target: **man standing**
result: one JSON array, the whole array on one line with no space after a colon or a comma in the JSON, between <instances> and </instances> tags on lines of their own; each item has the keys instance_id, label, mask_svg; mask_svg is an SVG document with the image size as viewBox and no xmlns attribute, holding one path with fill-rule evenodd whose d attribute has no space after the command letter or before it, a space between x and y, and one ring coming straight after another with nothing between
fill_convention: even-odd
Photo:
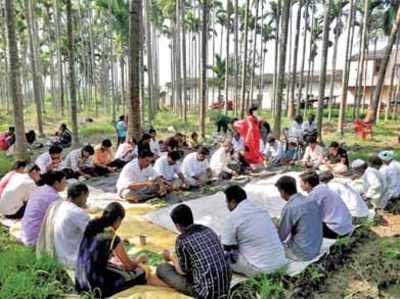
<instances>
[{"instance_id":1,"label":"man standing","mask_svg":"<svg viewBox=\"0 0 400 299\"><path fill-rule=\"evenodd\" d=\"M278 230L280 239L284 243L286 255L289 259L305 261L311 260L319 254L322 241L322 222L320 209L315 201L308 200L302 195L297 192L296 182L294 178L289 176L282 176L275 184L283 200L288 201L282 210L279 228Z\"/></svg>"},{"instance_id":2,"label":"man standing","mask_svg":"<svg viewBox=\"0 0 400 299\"><path fill-rule=\"evenodd\" d=\"M323 227L323 236L326 238L334 239L351 234L353 230L352 221L352 216L340 196L331 190L325 185L320 183L318 174L314 171L307 171L300 175L302 189L309 194L308 196L308 200L315 200L320 208L322 217Z\"/></svg>"},{"instance_id":3,"label":"man standing","mask_svg":"<svg viewBox=\"0 0 400 299\"><path fill-rule=\"evenodd\" d=\"M221 239L230 261L231 267L233 271L248 276L253 276L262 273L271 273L281 268L287 263L283 246L279 238L277 230L268 213L256 206L248 199L245 191L240 186L234 185L227 188L225 191L227 206L231 212L229 216L225 221L223 234Z\"/></svg>"},{"instance_id":4,"label":"man standing","mask_svg":"<svg viewBox=\"0 0 400 299\"><path fill-rule=\"evenodd\" d=\"M209 228L202 225L194 224L193 215L191 209L187 205L181 204L173 209L170 216L180 234L177 238L175 251L177 256L172 255L169 250L164 250L164 258L167 263L161 264L157 269L157 276L169 286L185 294L196 298L209 299L228 299L228 296L230 287L231 273L229 265L225 259L224 252L217 235Z\"/></svg>"}]
</instances>

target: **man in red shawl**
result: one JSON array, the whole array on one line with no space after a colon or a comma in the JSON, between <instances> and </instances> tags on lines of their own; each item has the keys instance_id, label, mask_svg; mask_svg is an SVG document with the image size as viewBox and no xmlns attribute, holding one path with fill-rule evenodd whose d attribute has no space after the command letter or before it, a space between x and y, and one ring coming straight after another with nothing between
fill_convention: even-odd
<instances>
[{"instance_id":1,"label":"man in red shawl","mask_svg":"<svg viewBox=\"0 0 400 299\"><path fill-rule=\"evenodd\" d=\"M245 142L245 148L246 148L244 156L245 160L250 164L258 164L263 162L264 158L260 150L260 141L261 137L260 130L260 122L256 116L254 115L254 111L256 111L257 107L250 108L247 116L245 119L238 121L234 123L234 127L240 134L243 138Z\"/></svg>"}]
</instances>

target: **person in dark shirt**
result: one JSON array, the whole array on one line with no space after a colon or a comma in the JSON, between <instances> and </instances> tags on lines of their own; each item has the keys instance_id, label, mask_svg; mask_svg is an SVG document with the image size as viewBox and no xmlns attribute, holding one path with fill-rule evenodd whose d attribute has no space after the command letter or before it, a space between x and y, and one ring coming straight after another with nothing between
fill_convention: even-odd
<instances>
[{"instance_id":1,"label":"person in dark shirt","mask_svg":"<svg viewBox=\"0 0 400 299\"><path fill-rule=\"evenodd\" d=\"M55 139L54 144L61 146L63 148L67 148L71 146L72 138L72 134L70 130L68 129L66 124L62 123L60 126L59 130L55 134L57 138Z\"/></svg>"},{"instance_id":2,"label":"person in dark shirt","mask_svg":"<svg viewBox=\"0 0 400 299\"><path fill-rule=\"evenodd\" d=\"M143 134L141 139L138 143L138 153L140 153L144 151L149 151L151 152L150 142L152 137L151 136L151 135L146 133L144 134Z\"/></svg>"},{"instance_id":3,"label":"person in dark shirt","mask_svg":"<svg viewBox=\"0 0 400 299\"><path fill-rule=\"evenodd\" d=\"M157 276L169 286L187 295L201 299L227 299L230 287L231 273L229 265L225 259L223 248L217 235L209 228L202 225L194 224L192 211L187 205L181 204L173 209L170 216L180 234L177 238L176 243L176 256L173 256L169 250L164 250L164 258L167 263L161 264L157 269Z\"/></svg>"},{"instance_id":4,"label":"person in dark shirt","mask_svg":"<svg viewBox=\"0 0 400 299\"><path fill-rule=\"evenodd\" d=\"M349 165L349 161L347 152L345 149L341 148L337 142L332 142L329 147L327 156L326 157L324 161L324 165L321 166L321 170L327 170L339 175L345 174L348 170Z\"/></svg>"},{"instance_id":5,"label":"person in dark shirt","mask_svg":"<svg viewBox=\"0 0 400 299\"><path fill-rule=\"evenodd\" d=\"M184 135L178 132L175 135L168 138L163 142L161 150L163 152L169 152L173 151L180 150L179 146L183 143L184 139Z\"/></svg>"}]
</instances>

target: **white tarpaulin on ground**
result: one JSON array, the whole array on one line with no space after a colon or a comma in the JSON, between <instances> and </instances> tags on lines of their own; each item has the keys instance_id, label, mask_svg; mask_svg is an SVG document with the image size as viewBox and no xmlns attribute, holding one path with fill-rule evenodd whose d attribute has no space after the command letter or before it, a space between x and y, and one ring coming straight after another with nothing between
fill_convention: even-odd
<instances>
[{"instance_id":1,"label":"white tarpaulin on ground","mask_svg":"<svg viewBox=\"0 0 400 299\"><path fill-rule=\"evenodd\" d=\"M193 211L195 222L201 224L211 227L218 235L222 235L224 220L230 214L226 206L225 197L221 191L213 195L185 202ZM252 182L246 185L245 189L249 199L253 201L259 206L267 211L271 217L279 218L282 209L285 203L280 197L274 185L281 175L277 175L269 178ZM157 210L144 216L148 220L176 233L177 231L169 216L170 212L176 205ZM321 254L312 261L304 262L299 262L291 261L288 266L288 275L295 275L304 271L307 266L314 262L319 260L323 255L329 251L329 247L336 241L324 239L321 249ZM284 174L294 176L298 181L299 173L294 172ZM299 182L298 187L300 191Z\"/></svg>"}]
</instances>

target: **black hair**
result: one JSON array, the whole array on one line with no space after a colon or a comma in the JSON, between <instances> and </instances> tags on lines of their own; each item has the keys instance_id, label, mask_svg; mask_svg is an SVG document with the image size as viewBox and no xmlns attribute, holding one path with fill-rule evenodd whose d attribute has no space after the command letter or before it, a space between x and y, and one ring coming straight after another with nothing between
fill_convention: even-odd
<instances>
[{"instance_id":1,"label":"black hair","mask_svg":"<svg viewBox=\"0 0 400 299\"><path fill-rule=\"evenodd\" d=\"M146 133L145 132L142 136L141 140L150 139L152 138L150 134Z\"/></svg>"},{"instance_id":2,"label":"black hair","mask_svg":"<svg viewBox=\"0 0 400 299\"><path fill-rule=\"evenodd\" d=\"M309 143L317 143L317 137L315 136L310 136L309 139Z\"/></svg>"},{"instance_id":3,"label":"black hair","mask_svg":"<svg viewBox=\"0 0 400 299\"><path fill-rule=\"evenodd\" d=\"M84 194L88 194L89 192L88 186L82 183L74 183L68 187L67 193L67 197L73 199L74 199Z\"/></svg>"},{"instance_id":4,"label":"black hair","mask_svg":"<svg viewBox=\"0 0 400 299\"><path fill-rule=\"evenodd\" d=\"M314 120L315 118L315 114L310 114L308 117L309 120L312 119Z\"/></svg>"},{"instance_id":5,"label":"black hair","mask_svg":"<svg viewBox=\"0 0 400 299\"><path fill-rule=\"evenodd\" d=\"M276 140L274 136L268 136L267 141L268 143L273 142L277 141Z\"/></svg>"},{"instance_id":6,"label":"black hair","mask_svg":"<svg viewBox=\"0 0 400 299\"><path fill-rule=\"evenodd\" d=\"M108 148L112 147L112 142L108 139L104 139L101 144L102 146Z\"/></svg>"},{"instance_id":7,"label":"black hair","mask_svg":"<svg viewBox=\"0 0 400 299\"><path fill-rule=\"evenodd\" d=\"M124 121L125 120L125 116L123 115L122 114L119 118L119 121Z\"/></svg>"},{"instance_id":8,"label":"black hair","mask_svg":"<svg viewBox=\"0 0 400 299\"><path fill-rule=\"evenodd\" d=\"M334 177L334 176L330 171L326 171L319 174L319 180L323 183L327 183L333 179Z\"/></svg>"},{"instance_id":9,"label":"black hair","mask_svg":"<svg viewBox=\"0 0 400 299\"><path fill-rule=\"evenodd\" d=\"M118 220L122 220L125 216L125 211L123 207L120 203L116 202L112 202L106 206L101 217L91 220L88 224L84 235L94 236L104 231L104 229L111 226Z\"/></svg>"},{"instance_id":10,"label":"black hair","mask_svg":"<svg viewBox=\"0 0 400 299\"><path fill-rule=\"evenodd\" d=\"M297 190L296 181L293 177L285 175L285 176L280 177L276 183L275 182L275 186L279 191L283 191L291 196L292 195L297 193Z\"/></svg>"},{"instance_id":11,"label":"black hair","mask_svg":"<svg viewBox=\"0 0 400 299\"><path fill-rule=\"evenodd\" d=\"M15 161L15 162L12 169L15 170L21 168L25 168L27 165L28 164L27 161L19 160Z\"/></svg>"},{"instance_id":12,"label":"black hair","mask_svg":"<svg viewBox=\"0 0 400 299\"><path fill-rule=\"evenodd\" d=\"M254 111L255 111L259 108L257 106L253 106L249 108L251 109L248 110L248 113L252 115Z\"/></svg>"},{"instance_id":13,"label":"black hair","mask_svg":"<svg viewBox=\"0 0 400 299\"><path fill-rule=\"evenodd\" d=\"M149 134L156 133L156 130L153 128L152 127L149 131L148 130Z\"/></svg>"},{"instance_id":14,"label":"black hair","mask_svg":"<svg viewBox=\"0 0 400 299\"><path fill-rule=\"evenodd\" d=\"M48 151L50 155L53 154L58 154L62 153L63 149L61 146L56 145L52 145L49 149L49 151Z\"/></svg>"},{"instance_id":15,"label":"black hair","mask_svg":"<svg viewBox=\"0 0 400 299\"><path fill-rule=\"evenodd\" d=\"M31 163L26 166L26 171L29 173L35 171L36 171L40 172L40 168L35 164L33 163Z\"/></svg>"},{"instance_id":16,"label":"black hair","mask_svg":"<svg viewBox=\"0 0 400 299\"><path fill-rule=\"evenodd\" d=\"M66 130L67 129L67 125L64 123L63 122L60 126L60 128Z\"/></svg>"},{"instance_id":17,"label":"black hair","mask_svg":"<svg viewBox=\"0 0 400 299\"><path fill-rule=\"evenodd\" d=\"M339 143L334 141L334 142L331 143L329 147L332 148L339 148Z\"/></svg>"},{"instance_id":18,"label":"black hair","mask_svg":"<svg viewBox=\"0 0 400 299\"><path fill-rule=\"evenodd\" d=\"M171 211L170 216L174 224L178 224L184 228L188 227L194 223L193 214L189 206L188 206L184 204L181 204L177 206Z\"/></svg>"},{"instance_id":19,"label":"black hair","mask_svg":"<svg viewBox=\"0 0 400 299\"><path fill-rule=\"evenodd\" d=\"M94 148L90 145L86 145L82 148L81 152L87 152L91 157L94 153Z\"/></svg>"},{"instance_id":20,"label":"black hair","mask_svg":"<svg viewBox=\"0 0 400 299\"><path fill-rule=\"evenodd\" d=\"M145 150L139 151L138 156L141 159L147 158L151 158L154 157L154 153L147 149L143 149Z\"/></svg>"},{"instance_id":21,"label":"black hair","mask_svg":"<svg viewBox=\"0 0 400 299\"><path fill-rule=\"evenodd\" d=\"M368 162L368 166L378 169L383 165L383 161L377 156L375 155L373 155L369 157Z\"/></svg>"},{"instance_id":22,"label":"black hair","mask_svg":"<svg viewBox=\"0 0 400 299\"><path fill-rule=\"evenodd\" d=\"M207 147L201 146L197 151L198 154L201 154L207 156L209 155L209 149Z\"/></svg>"},{"instance_id":23,"label":"black hair","mask_svg":"<svg viewBox=\"0 0 400 299\"><path fill-rule=\"evenodd\" d=\"M247 197L246 193L244 189L238 185L234 185L227 187L224 192L227 200L227 201L231 202L232 201L239 203L246 199Z\"/></svg>"},{"instance_id":24,"label":"black hair","mask_svg":"<svg viewBox=\"0 0 400 299\"><path fill-rule=\"evenodd\" d=\"M297 146L297 143L292 141L288 143L290 144L288 145L291 145L295 147Z\"/></svg>"},{"instance_id":25,"label":"black hair","mask_svg":"<svg viewBox=\"0 0 400 299\"><path fill-rule=\"evenodd\" d=\"M174 135L177 137L184 137L184 135L182 133L178 132Z\"/></svg>"},{"instance_id":26,"label":"black hair","mask_svg":"<svg viewBox=\"0 0 400 299\"><path fill-rule=\"evenodd\" d=\"M198 133L196 132L192 132L191 137L193 140L194 136L198 136Z\"/></svg>"},{"instance_id":27,"label":"black hair","mask_svg":"<svg viewBox=\"0 0 400 299\"><path fill-rule=\"evenodd\" d=\"M58 183L62 181L66 176L64 172L62 171L51 171L49 172L48 172L43 175L42 174L43 181L46 185L53 186L58 182Z\"/></svg>"},{"instance_id":28,"label":"black hair","mask_svg":"<svg viewBox=\"0 0 400 299\"><path fill-rule=\"evenodd\" d=\"M314 171L306 171L300 175L301 180L304 182L309 184L313 187L317 186L319 183L319 178L318 174Z\"/></svg>"},{"instance_id":29,"label":"black hair","mask_svg":"<svg viewBox=\"0 0 400 299\"><path fill-rule=\"evenodd\" d=\"M177 161L181 159L181 157L182 157L180 152L178 151L172 151L168 153L168 157L170 157L173 161Z\"/></svg>"},{"instance_id":30,"label":"black hair","mask_svg":"<svg viewBox=\"0 0 400 299\"><path fill-rule=\"evenodd\" d=\"M301 115L297 115L294 120L298 123L302 123L303 121L303 116Z\"/></svg>"},{"instance_id":31,"label":"black hair","mask_svg":"<svg viewBox=\"0 0 400 299\"><path fill-rule=\"evenodd\" d=\"M10 126L8 130L14 132L15 131L15 127L14 126Z\"/></svg>"}]
</instances>

